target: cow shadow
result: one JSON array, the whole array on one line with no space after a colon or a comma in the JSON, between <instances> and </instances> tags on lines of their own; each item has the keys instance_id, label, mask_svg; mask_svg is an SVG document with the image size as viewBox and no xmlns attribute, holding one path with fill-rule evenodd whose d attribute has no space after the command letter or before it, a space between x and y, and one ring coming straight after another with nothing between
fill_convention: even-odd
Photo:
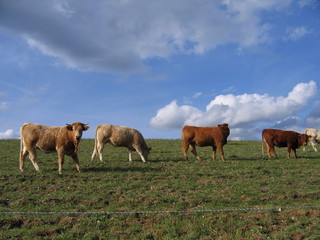
<instances>
[{"instance_id":1,"label":"cow shadow","mask_svg":"<svg viewBox=\"0 0 320 240\"><path fill-rule=\"evenodd\" d=\"M83 172L143 172L141 173L148 172L158 172L162 169L158 168L150 167L139 167L132 166L128 167L90 167L83 169Z\"/></svg>"},{"instance_id":2,"label":"cow shadow","mask_svg":"<svg viewBox=\"0 0 320 240\"><path fill-rule=\"evenodd\" d=\"M261 156L251 157L247 157L235 155L231 155L231 156L226 157L226 162L227 160L232 161L251 161L264 160L269 158L267 157L268 158Z\"/></svg>"},{"instance_id":3,"label":"cow shadow","mask_svg":"<svg viewBox=\"0 0 320 240\"><path fill-rule=\"evenodd\" d=\"M320 155L319 157L315 156L301 156L300 158L311 159L311 160L316 159L320 159ZM299 156L297 157L299 158Z\"/></svg>"},{"instance_id":4,"label":"cow shadow","mask_svg":"<svg viewBox=\"0 0 320 240\"><path fill-rule=\"evenodd\" d=\"M166 162L183 162L187 161L183 158L168 158L166 159L153 159L149 161L152 162L157 163Z\"/></svg>"}]
</instances>

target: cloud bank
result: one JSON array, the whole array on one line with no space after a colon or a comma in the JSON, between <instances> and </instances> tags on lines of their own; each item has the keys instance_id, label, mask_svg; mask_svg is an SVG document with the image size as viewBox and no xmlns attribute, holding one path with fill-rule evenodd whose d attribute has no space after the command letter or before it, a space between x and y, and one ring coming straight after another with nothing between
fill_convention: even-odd
<instances>
[{"instance_id":1,"label":"cloud bank","mask_svg":"<svg viewBox=\"0 0 320 240\"><path fill-rule=\"evenodd\" d=\"M309 100L316 96L317 92L317 85L315 81L311 81L308 83L302 83L298 84L289 92L287 96L274 97L267 94L262 95L258 94L247 94L237 95L229 94L216 96L206 107L205 112L189 105L185 105L179 106L175 100L166 106L158 110L157 114L150 121L151 126L158 129L170 130L180 128L184 125L211 126L226 122L233 128L232 135L233 139L240 139L253 137L259 130L257 125L268 122L270 127L273 122L279 126L284 127L285 124L292 124L296 119L292 118L298 111L303 109L308 104ZM309 117L309 121L312 121L312 117L319 115L320 111L314 113ZM316 117L314 119L320 119Z\"/></svg>"},{"instance_id":2,"label":"cloud bank","mask_svg":"<svg viewBox=\"0 0 320 240\"><path fill-rule=\"evenodd\" d=\"M18 137L17 133L16 135L12 129L9 129L4 132L0 132L0 139L9 139L16 138Z\"/></svg>"},{"instance_id":3,"label":"cloud bank","mask_svg":"<svg viewBox=\"0 0 320 240\"><path fill-rule=\"evenodd\" d=\"M165 58L177 53L188 54L202 54L224 44L235 44L238 48L243 48L261 43L269 38L270 23L261 21L261 15L267 11L272 12L290 6L291 0L280 1L276 0L263 1L255 0L232 1L224 0L217 1L205 0L198 1L188 0L164 0L160 1L138 0L120 0L98 1L76 0L47 0L17 1L3 0L1 4L0 27L15 32L23 37L31 47L37 49L46 55L56 57L58 63L78 70L95 71L108 71L120 73L133 73L145 70L144 60L155 57ZM295 34L301 35L301 31Z\"/></svg>"}]
</instances>

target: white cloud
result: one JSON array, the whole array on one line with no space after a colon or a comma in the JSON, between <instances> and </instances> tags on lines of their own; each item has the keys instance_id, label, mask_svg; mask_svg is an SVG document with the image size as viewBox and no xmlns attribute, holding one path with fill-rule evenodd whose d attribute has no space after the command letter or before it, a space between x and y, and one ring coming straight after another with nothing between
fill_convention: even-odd
<instances>
[{"instance_id":1,"label":"white cloud","mask_svg":"<svg viewBox=\"0 0 320 240\"><path fill-rule=\"evenodd\" d=\"M202 92L198 92L194 94L192 98L197 98L201 96L202 94Z\"/></svg>"},{"instance_id":2,"label":"white cloud","mask_svg":"<svg viewBox=\"0 0 320 240\"><path fill-rule=\"evenodd\" d=\"M287 28L286 31L287 37L286 35L285 40L291 40L296 41L300 39L306 35L311 33L313 31L309 30L303 26L299 26L301 27L291 28Z\"/></svg>"},{"instance_id":3,"label":"white cloud","mask_svg":"<svg viewBox=\"0 0 320 240\"><path fill-rule=\"evenodd\" d=\"M289 6L291 1L287 0L280 1L276 0L265 1L253 0L236 1L224 0L218 1L204 0L200 2L191 0L164 0L160 1L138 0L123 0L97 1L75 0L34 0L32 1L3 1L1 7L0 26L18 33L34 48L40 50L43 54L55 57L63 64L69 67L83 70L106 71L129 73L146 70L142 62L146 59L156 57L165 58L177 53L190 54L188 53L202 54L224 44L235 44L238 49L258 44L268 39L269 24L261 22L260 15L265 12L277 10Z\"/></svg>"},{"instance_id":4,"label":"white cloud","mask_svg":"<svg viewBox=\"0 0 320 240\"><path fill-rule=\"evenodd\" d=\"M9 129L4 132L0 132L0 139L9 139L16 138L17 136L12 129Z\"/></svg>"},{"instance_id":5,"label":"white cloud","mask_svg":"<svg viewBox=\"0 0 320 240\"><path fill-rule=\"evenodd\" d=\"M287 118L287 123L291 116L295 114L306 106L309 100L317 94L317 87L316 82L312 81L308 83L303 83L297 84L287 96L274 97L267 94L262 95L258 94L249 94L235 95L231 94L225 95L220 95L216 97L206 106L206 110L202 111L194 107L188 105L178 106L175 101L157 111L156 116L151 119L151 126L162 129L173 129L180 128L184 125L211 126L226 122L233 128L237 130L239 134L231 132L232 137L235 138L245 135L241 131L254 128L253 125L265 122L277 122ZM293 118L290 119L292 124Z\"/></svg>"},{"instance_id":6,"label":"white cloud","mask_svg":"<svg viewBox=\"0 0 320 240\"><path fill-rule=\"evenodd\" d=\"M64 0L54 0L53 3L53 7L56 11L60 13L64 16L69 18L74 14L74 10L70 6L68 1Z\"/></svg>"},{"instance_id":7,"label":"white cloud","mask_svg":"<svg viewBox=\"0 0 320 240\"><path fill-rule=\"evenodd\" d=\"M157 115L153 118L152 118L150 123L153 127L161 129L165 129L169 130L171 129L180 128L184 123L186 119L190 116L197 115L202 115L201 111L194 107L186 105L178 106L176 101L172 101L172 102L163 108L159 110L158 111Z\"/></svg>"}]
</instances>

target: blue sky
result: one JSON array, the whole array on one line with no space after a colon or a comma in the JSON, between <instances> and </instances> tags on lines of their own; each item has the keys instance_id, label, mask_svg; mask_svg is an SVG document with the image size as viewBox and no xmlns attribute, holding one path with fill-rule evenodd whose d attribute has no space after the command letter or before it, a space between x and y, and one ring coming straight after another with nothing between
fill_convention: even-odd
<instances>
[{"instance_id":1,"label":"blue sky","mask_svg":"<svg viewBox=\"0 0 320 240\"><path fill-rule=\"evenodd\" d=\"M20 126L27 121L46 125L59 126L77 121L89 123L90 129L84 133L84 138L93 138L95 126L104 123L128 126L140 130L146 138L180 138L182 125L213 126L225 122L229 123L231 130L230 140L259 139L263 128L274 128L287 129L303 132L306 127L320 128L320 103L319 94L320 80L320 2L315 0L241 0L237 1L227 0L216 1L166 0L159 1L133 0L86 1L82 0L32 0L28 1L4 0L0 3L0 110L0 139L19 137Z\"/></svg>"}]
</instances>

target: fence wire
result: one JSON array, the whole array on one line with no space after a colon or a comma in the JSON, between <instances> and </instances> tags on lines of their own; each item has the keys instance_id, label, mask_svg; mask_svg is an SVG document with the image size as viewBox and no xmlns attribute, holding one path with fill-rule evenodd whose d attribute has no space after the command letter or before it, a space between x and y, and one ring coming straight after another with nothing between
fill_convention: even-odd
<instances>
[{"instance_id":1,"label":"fence wire","mask_svg":"<svg viewBox=\"0 0 320 240\"><path fill-rule=\"evenodd\" d=\"M102 211L96 212L97 211L87 212L88 211L80 212L54 212L56 211L48 212L9 212L11 211L5 212L0 212L0 215L124 215L147 214L167 214L190 213L196 213L225 212L248 211L260 211L271 210L280 212L284 210L291 209L295 209L316 208L320 208L320 204L315 206L298 206L276 207L269 207L247 208L241 208L221 209L187 210L175 210L153 211L109 211L111 212L106 211Z\"/></svg>"}]
</instances>

